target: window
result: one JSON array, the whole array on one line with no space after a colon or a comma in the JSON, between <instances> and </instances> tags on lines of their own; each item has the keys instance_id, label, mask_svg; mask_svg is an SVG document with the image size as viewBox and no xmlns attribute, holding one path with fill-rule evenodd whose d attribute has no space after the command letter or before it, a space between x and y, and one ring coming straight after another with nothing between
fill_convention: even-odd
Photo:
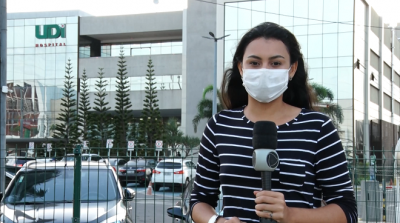
<instances>
[{"instance_id":1,"label":"window","mask_svg":"<svg viewBox=\"0 0 400 223\"><path fill-rule=\"evenodd\" d=\"M100 156L92 156L91 159L91 161L98 161L102 159Z\"/></svg>"},{"instance_id":2,"label":"window","mask_svg":"<svg viewBox=\"0 0 400 223\"><path fill-rule=\"evenodd\" d=\"M394 113L400 116L400 103L398 101L394 100Z\"/></svg>"},{"instance_id":3,"label":"window","mask_svg":"<svg viewBox=\"0 0 400 223\"><path fill-rule=\"evenodd\" d=\"M160 162L157 166L157 168L166 169L180 169L182 168L182 164L181 163L171 162Z\"/></svg>"},{"instance_id":4,"label":"window","mask_svg":"<svg viewBox=\"0 0 400 223\"><path fill-rule=\"evenodd\" d=\"M394 84L398 86L399 88L400 86L400 75L396 72L394 72L394 75L393 80Z\"/></svg>"},{"instance_id":5,"label":"window","mask_svg":"<svg viewBox=\"0 0 400 223\"><path fill-rule=\"evenodd\" d=\"M101 48L101 57L110 57L111 55L111 45L102 45Z\"/></svg>"},{"instance_id":6,"label":"window","mask_svg":"<svg viewBox=\"0 0 400 223\"><path fill-rule=\"evenodd\" d=\"M372 8L371 13L371 31L377 35L379 38L380 34L380 27L379 29L380 23L380 18L376 11Z\"/></svg>"},{"instance_id":7,"label":"window","mask_svg":"<svg viewBox=\"0 0 400 223\"><path fill-rule=\"evenodd\" d=\"M385 63L384 64L384 76L387 77L391 82L391 67Z\"/></svg>"},{"instance_id":8,"label":"window","mask_svg":"<svg viewBox=\"0 0 400 223\"><path fill-rule=\"evenodd\" d=\"M376 104L379 104L379 90L373 86L371 84L370 89L370 101Z\"/></svg>"},{"instance_id":9,"label":"window","mask_svg":"<svg viewBox=\"0 0 400 223\"><path fill-rule=\"evenodd\" d=\"M379 57L375 52L371 50L370 53L370 65L378 71L379 71Z\"/></svg>"},{"instance_id":10,"label":"window","mask_svg":"<svg viewBox=\"0 0 400 223\"><path fill-rule=\"evenodd\" d=\"M391 111L392 107L392 103L391 98L389 95L385 94L384 95L384 108L390 111Z\"/></svg>"},{"instance_id":11,"label":"window","mask_svg":"<svg viewBox=\"0 0 400 223\"><path fill-rule=\"evenodd\" d=\"M126 161L124 160L119 160L118 163L119 166L127 164L126 163Z\"/></svg>"},{"instance_id":12,"label":"window","mask_svg":"<svg viewBox=\"0 0 400 223\"><path fill-rule=\"evenodd\" d=\"M384 44L385 44L387 48L391 49L391 39L392 35L391 28L389 28L388 24L385 24L384 27Z\"/></svg>"},{"instance_id":13,"label":"window","mask_svg":"<svg viewBox=\"0 0 400 223\"><path fill-rule=\"evenodd\" d=\"M86 58L90 57L90 46L83 46L79 47L79 58Z\"/></svg>"}]
</instances>

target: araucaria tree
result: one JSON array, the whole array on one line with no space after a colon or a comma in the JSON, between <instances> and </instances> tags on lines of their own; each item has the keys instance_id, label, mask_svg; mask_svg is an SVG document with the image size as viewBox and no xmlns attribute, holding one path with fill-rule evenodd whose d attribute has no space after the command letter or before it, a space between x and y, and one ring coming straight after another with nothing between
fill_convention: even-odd
<instances>
[{"instance_id":1,"label":"araucaria tree","mask_svg":"<svg viewBox=\"0 0 400 223\"><path fill-rule=\"evenodd\" d=\"M155 80L153 66L151 58L148 63L148 67L146 77L147 83L146 81L145 93L145 97L143 106L144 106L142 113L142 117L139 126L140 143L145 145L148 148L155 148L155 141L161 139L162 135L162 121L159 109L158 101L157 97L156 84Z\"/></svg>"},{"instance_id":2,"label":"araucaria tree","mask_svg":"<svg viewBox=\"0 0 400 223\"><path fill-rule=\"evenodd\" d=\"M115 126L114 133L115 131L114 140L114 145L121 147L126 146L127 139L129 134L129 124L133 123L133 117L132 112L130 109L132 106L129 96L130 87L127 75L127 71L125 57L122 49L121 48L118 64L118 70L116 78L116 99L115 97L116 103L115 110L117 115L115 117Z\"/></svg>"},{"instance_id":3,"label":"araucaria tree","mask_svg":"<svg viewBox=\"0 0 400 223\"><path fill-rule=\"evenodd\" d=\"M75 87L72 74L72 65L70 60L67 61L65 73L64 87L62 90L63 94L63 98L61 98L61 112L56 119L58 122L55 127L53 138L61 140L55 145L58 147L64 148L68 150L72 149L74 145L78 143L78 136L77 109L77 101L75 91Z\"/></svg>"},{"instance_id":4,"label":"araucaria tree","mask_svg":"<svg viewBox=\"0 0 400 223\"><path fill-rule=\"evenodd\" d=\"M84 69L83 74L81 80L81 85L80 83L81 88L79 104L79 113L78 117L79 119L79 123L78 121L79 127L80 135L84 141L89 140L89 127L90 115L89 110L91 109L90 105L89 96L89 89L87 81L88 81L88 78L86 74L86 71Z\"/></svg>"},{"instance_id":5,"label":"araucaria tree","mask_svg":"<svg viewBox=\"0 0 400 223\"><path fill-rule=\"evenodd\" d=\"M96 111L95 112L93 119L91 132L92 132L95 144L95 146L106 147L106 140L113 137L112 128L112 118L108 111L112 108L108 106L109 102L107 102L106 97L108 95L106 92L106 87L108 84L104 77L103 68L99 68L99 73L98 71L99 76L96 82L95 87L96 90L94 104L96 105L92 108Z\"/></svg>"}]
</instances>

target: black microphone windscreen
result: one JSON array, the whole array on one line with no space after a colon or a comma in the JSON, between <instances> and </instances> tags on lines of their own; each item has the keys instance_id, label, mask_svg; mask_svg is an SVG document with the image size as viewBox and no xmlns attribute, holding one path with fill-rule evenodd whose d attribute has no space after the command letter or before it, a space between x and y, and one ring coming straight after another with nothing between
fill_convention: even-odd
<instances>
[{"instance_id":1,"label":"black microphone windscreen","mask_svg":"<svg viewBox=\"0 0 400 223\"><path fill-rule=\"evenodd\" d=\"M270 121L259 121L255 123L253 130L253 148L256 149L260 148L275 149L277 148L277 128L275 123Z\"/></svg>"}]
</instances>

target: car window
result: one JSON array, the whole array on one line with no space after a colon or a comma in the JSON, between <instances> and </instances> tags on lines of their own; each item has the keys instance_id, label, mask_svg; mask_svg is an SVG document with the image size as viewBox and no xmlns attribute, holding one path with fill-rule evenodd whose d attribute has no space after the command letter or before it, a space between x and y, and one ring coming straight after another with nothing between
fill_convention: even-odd
<instances>
[{"instance_id":1,"label":"car window","mask_svg":"<svg viewBox=\"0 0 400 223\"><path fill-rule=\"evenodd\" d=\"M38 203L51 202L56 202L73 201L73 169L50 169L48 170L38 170L26 172L21 172L13 183L7 193L4 200L7 203L17 203L34 202ZM82 202L91 201L112 201L120 198L118 188L115 179L111 170L89 170L85 169L81 171L81 198ZM63 191L63 193L59 193L56 191Z\"/></svg>"},{"instance_id":2,"label":"car window","mask_svg":"<svg viewBox=\"0 0 400 223\"><path fill-rule=\"evenodd\" d=\"M81 156L83 162L84 161L88 161L89 157L90 156Z\"/></svg>"},{"instance_id":3,"label":"car window","mask_svg":"<svg viewBox=\"0 0 400 223\"><path fill-rule=\"evenodd\" d=\"M191 161L187 161L186 163L185 161L185 164L188 168L193 169L195 168L192 162Z\"/></svg>"},{"instance_id":4,"label":"car window","mask_svg":"<svg viewBox=\"0 0 400 223\"><path fill-rule=\"evenodd\" d=\"M91 161L98 161L102 159L100 156L91 156Z\"/></svg>"},{"instance_id":5,"label":"car window","mask_svg":"<svg viewBox=\"0 0 400 223\"><path fill-rule=\"evenodd\" d=\"M194 164L191 160L190 162L191 164L193 169L196 169L196 164Z\"/></svg>"},{"instance_id":6,"label":"car window","mask_svg":"<svg viewBox=\"0 0 400 223\"><path fill-rule=\"evenodd\" d=\"M181 163L173 162L160 162L159 164L158 162L157 168L164 169L180 169L182 168L182 164Z\"/></svg>"},{"instance_id":7,"label":"car window","mask_svg":"<svg viewBox=\"0 0 400 223\"><path fill-rule=\"evenodd\" d=\"M69 161L73 161L76 159L72 156L68 156L64 158L66 159L64 160Z\"/></svg>"},{"instance_id":8,"label":"car window","mask_svg":"<svg viewBox=\"0 0 400 223\"><path fill-rule=\"evenodd\" d=\"M130 161L125 164L131 167L146 167L146 165L145 161Z\"/></svg>"},{"instance_id":9,"label":"car window","mask_svg":"<svg viewBox=\"0 0 400 223\"><path fill-rule=\"evenodd\" d=\"M35 159L27 159L23 158L20 158L16 159L16 164L22 164L22 165L29 161L33 160Z\"/></svg>"},{"instance_id":10,"label":"car window","mask_svg":"<svg viewBox=\"0 0 400 223\"><path fill-rule=\"evenodd\" d=\"M118 165L124 165L128 162L125 160L119 160L118 163Z\"/></svg>"}]
</instances>

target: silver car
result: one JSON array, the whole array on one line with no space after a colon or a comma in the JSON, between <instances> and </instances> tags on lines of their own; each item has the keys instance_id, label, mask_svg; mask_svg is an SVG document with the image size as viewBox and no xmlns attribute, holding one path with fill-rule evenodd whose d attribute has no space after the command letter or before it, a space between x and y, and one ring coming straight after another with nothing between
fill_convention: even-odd
<instances>
[{"instance_id":1,"label":"silver car","mask_svg":"<svg viewBox=\"0 0 400 223\"><path fill-rule=\"evenodd\" d=\"M73 212L74 165L74 162L63 162L41 163L32 161L25 164L10 183L5 192L4 197L1 193L0 214L0 222L4 223L17 222L72 222ZM123 190L117 180L117 176L112 167L104 163L98 162L82 162L81 179L81 207L80 222L97 222L101 223L122 222L133 222L131 217L133 216L131 203L135 195L134 190L128 188Z\"/></svg>"}]
</instances>

